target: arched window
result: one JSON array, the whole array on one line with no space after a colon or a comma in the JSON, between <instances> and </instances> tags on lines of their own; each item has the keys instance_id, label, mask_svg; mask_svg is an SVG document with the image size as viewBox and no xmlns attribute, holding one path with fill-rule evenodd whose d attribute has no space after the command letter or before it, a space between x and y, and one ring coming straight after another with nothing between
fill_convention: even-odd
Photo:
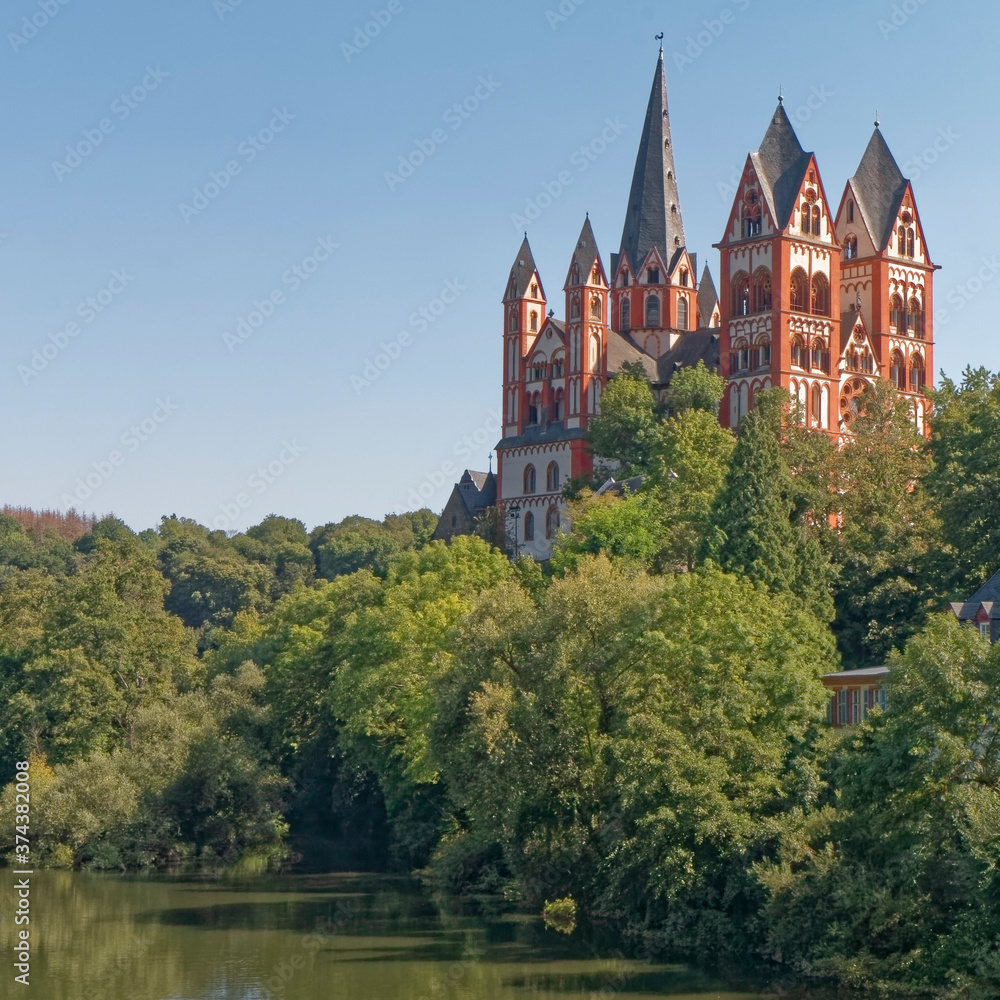
<instances>
[{"instance_id":1,"label":"arched window","mask_svg":"<svg viewBox=\"0 0 1000 1000\"><path fill-rule=\"evenodd\" d=\"M924 315L919 302L916 298L911 298L909 302L907 324L910 335L915 337L924 338Z\"/></svg>"},{"instance_id":2,"label":"arched window","mask_svg":"<svg viewBox=\"0 0 1000 1000\"><path fill-rule=\"evenodd\" d=\"M764 337L758 340L756 347L756 368L761 369L770 367L771 358L771 345L769 337Z\"/></svg>"},{"instance_id":3,"label":"arched window","mask_svg":"<svg viewBox=\"0 0 1000 1000\"><path fill-rule=\"evenodd\" d=\"M553 506L548 509L546 520L546 538L553 539L560 529L560 514L558 506Z\"/></svg>"},{"instance_id":4,"label":"arched window","mask_svg":"<svg viewBox=\"0 0 1000 1000\"><path fill-rule=\"evenodd\" d=\"M810 363L811 369L828 373L827 355L823 341L817 338L813 341L812 345Z\"/></svg>"},{"instance_id":5,"label":"arched window","mask_svg":"<svg viewBox=\"0 0 1000 1000\"><path fill-rule=\"evenodd\" d=\"M517 332L519 327L517 311L517 307L512 307L509 316L509 332Z\"/></svg>"},{"instance_id":6,"label":"arched window","mask_svg":"<svg viewBox=\"0 0 1000 1000\"><path fill-rule=\"evenodd\" d=\"M791 358L792 364L800 368L805 368L807 360L805 346L801 337L796 336L792 341L791 348Z\"/></svg>"},{"instance_id":7,"label":"arched window","mask_svg":"<svg viewBox=\"0 0 1000 1000\"><path fill-rule=\"evenodd\" d=\"M853 201L849 201L847 207L847 222L853 222L855 218L855 204Z\"/></svg>"},{"instance_id":8,"label":"arched window","mask_svg":"<svg viewBox=\"0 0 1000 1000\"><path fill-rule=\"evenodd\" d=\"M570 282L573 285L580 285L580 270L578 264L574 264L571 269Z\"/></svg>"},{"instance_id":9,"label":"arched window","mask_svg":"<svg viewBox=\"0 0 1000 1000\"><path fill-rule=\"evenodd\" d=\"M893 350L890 356L890 380L897 390L904 391L906 386L905 379L905 367L902 355L898 350Z\"/></svg>"},{"instance_id":10,"label":"arched window","mask_svg":"<svg viewBox=\"0 0 1000 1000\"><path fill-rule=\"evenodd\" d=\"M549 465L547 469L546 482L547 492L557 492L560 488L560 471L558 463L553 461Z\"/></svg>"},{"instance_id":11,"label":"arched window","mask_svg":"<svg viewBox=\"0 0 1000 1000\"><path fill-rule=\"evenodd\" d=\"M809 205L804 202L801 207L801 229L802 233L808 235L811 230L810 219L811 221L811 210Z\"/></svg>"},{"instance_id":12,"label":"arched window","mask_svg":"<svg viewBox=\"0 0 1000 1000\"><path fill-rule=\"evenodd\" d=\"M802 312L809 312L809 282L805 271L801 268L797 268L791 273L790 284L790 305L792 310Z\"/></svg>"},{"instance_id":13,"label":"arched window","mask_svg":"<svg viewBox=\"0 0 1000 1000\"><path fill-rule=\"evenodd\" d=\"M822 394L822 389L820 383L814 383L812 389L812 419L814 426L820 427L823 426L823 420L822 405L823 401Z\"/></svg>"},{"instance_id":14,"label":"arched window","mask_svg":"<svg viewBox=\"0 0 1000 1000\"><path fill-rule=\"evenodd\" d=\"M735 342L730 358L730 365L732 373L747 371L750 366L750 349L747 341L741 338Z\"/></svg>"},{"instance_id":15,"label":"arched window","mask_svg":"<svg viewBox=\"0 0 1000 1000\"><path fill-rule=\"evenodd\" d=\"M689 311L688 300L686 296L681 296L678 301L677 312L677 329L681 331L687 331L689 322Z\"/></svg>"},{"instance_id":16,"label":"arched window","mask_svg":"<svg viewBox=\"0 0 1000 1000\"><path fill-rule=\"evenodd\" d=\"M524 520L524 541L530 541L534 540L534 517L533 512L529 511L525 513Z\"/></svg>"},{"instance_id":17,"label":"arched window","mask_svg":"<svg viewBox=\"0 0 1000 1000\"><path fill-rule=\"evenodd\" d=\"M646 326L650 328L656 328L660 326L660 301L657 295L652 295L647 299L646 306Z\"/></svg>"},{"instance_id":18,"label":"arched window","mask_svg":"<svg viewBox=\"0 0 1000 1000\"><path fill-rule=\"evenodd\" d=\"M910 390L916 392L920 391L924 384L924 363L921 355L917 352L911 356L910 365L910 377L909 382Z\"/></svg>"},{"instance_id":19,"label":"arched window","mask_svg":"<svg viewBox=\"0 0 1000 1000\"><path fill-rule=\"evenodd\" d=\"M591 306L590 313L592 319L599 320L603 320L603 311L600 297L595 295L591 300Z\"/></svg>"},{"instance_id":20,"label":"arched window","mask_svg":"<svg viewBox=\"0 0 1000 1000\"><path fill-rule=\"evenodd\" d=\"M771 273L765 268L760 268L755 272L753 282L752 297L753 313L769 312L772 307Z\"/></svg>"},{"instance_id":21,"label":"arched window","mask_svg":"<svg viewBox=\"0 0 1000 1000\"><path fill-rule=\"evenodd\" d=\"M579 296L575 295L571 298L570 314L572 319L576 319L580 317L581 308Z\"/></svg>"},{"instance_id":22,"label":"arched window","mask_svg":"<svg viewBox=\"0 0 1000 1000\"><path fill-rule=\"evenodd\" d=\"M856 236L847 236L845 243L845 255L846 259L855 259L858 255L858 241Z\"/></svg>"},{"instance_id":23,"label":"arched window","mask_svg":"<svg viewBox=\"0 0 1000 1000\"><path fill-rule=\"evenodd\" d=\"M538 315L537 311L532 311L530 315L530 328L532 332L536 332L538 329Z\"/></svg>"},{"instance_id":24,"label":"arched window","mask_svg":"<svg viewBox=\"0 0 1000 1000\"><path fill-rule=\"evenodd\" d=\"M686 268L682 268L680 272L680 283L682 287L689 287L689 273Z\"/></svg>"},{"instance_id":25,"label":"arched window","mask_svg":"<svg viewBox=\"0 0 1000 1000\"><path fill-rule=\"evenodd\" d=\"M762 228L762 213L758 195L755 190L751 190L747 194L742 207L743 220L742 231L742 237L747 238L760 235Z\"/></svg>"},{"instance_id":26,"label":"arched window","mask_svg":"<svg viewBox=\"0 0 1000 1000\"><path fill-rule=\"evenodd\" d=\"M554 379L563 378L565 374L565 362L563 353L560 353L552 359L552 378Z\"/></svg>"},{"instance_id":27,"label":"arched window","mask_svg":"<svg viewBox=\"0 0 1000 1000\"><path fill-rule=\"evenodd\" d=\"M905 226L900 226L898 230L897 239L897 253L901 256L906 256L907 248L907 235Z\"/></svg>"},{"instance_id":28,"label":"arched window","mask_svg":"<svg viewBox=\"0 0 1000 1000\"><path fill-rule=\"evenodd\" d=\"M812 212L812 234L819 237L822 233L822 214L819 206L814 206Z\"/></svg>"},{"instance_id":29,"label":"arched window","mask_svg":"<svg viewBox=\"0 0 1000 1000\"><path fill-rule=\"evenodd\" d=\"M553 408L555 421L562 421L565 417L565 398L563 389L558 389L555 394Z\"/></svg>"},{"instance_id":30,"label":"arched window","mask_svg":"<svg viewBox=\"0 0 1000 1000\"><path fill-rule=\"evenodd\" d=\"M900 297L895 294L891 296L889 304L890 308L890 326L898 330L903 325L902 306L902 301Z\"/></svg>"},{"instance_id":31,"label":"arched window","mask_svg":"<svg viewBox=\"0 0 1000 1000\"><path fill-rule=\"evenodd\" d=\"M630 315L630 299L624 296L621 301L620 310L620 328L622 332L628 332L630 329L631 316Z\"/></svg>"},{"instance_id":32,"label":"arched window","mask_svg":"<svg viewBox=\"0 0 1000 1000\"><path fill-rule=\"evenodd\" d=\"M536 490L536 471L534 465L530 464L525 468L523 475L523 493L526 495L534 494Z\"/></svg>"},{"instance_id":33,"label":"arched window","mask_svg":"<svg viewBox=\"0 0 1000 1000\"><path fill-rule=\"evenodd\" d=\"M825 275L821 273L814 274L812 285L812 314L829 316L830 312L830 288L829 283Z\"/></svg>"},{"instance_id":34,"label":"arched window","mask_svg":"<svg viewBox=\"0 0 1000 1000\"><path fill-rule=\"evenodd\" d=\"M532 425L538 425L540 416L539 409L540 393L535 393L530 397L529 404L528 424Z\"/></svg>"},{"instance_id":35,"label":"arched window","mask_svg":"<svg viewBox=\"0 0 1000 1000\"><path fill-rule=\"evenodd\" d=\"M906 256L910 258L915 257L915 231L913 228L909 228L907 232L906 252Z\"/></svg>"},{"instance_id":36,"label":"arched window","mask_svg":"<svg viewBox=\"0 0 1000 1000\"><path fill-rule=\"evenodd\" d=\"M595 372L600 372L601 368L601 345L600 338L593 334L590 338L590 369Z\"/></svg>"},{"instance_id":37,"label":"arched window","mask_svg":"<svg viewBox=\"0 0 1000 1000\"><path fill-rule=\"evenodd\" d=\"M740 272L734 277L732 286L733 296L733 314L736 316L747 316L750 312L750 286L749 275L744 272Z\"/></svg>"}]
</instances>

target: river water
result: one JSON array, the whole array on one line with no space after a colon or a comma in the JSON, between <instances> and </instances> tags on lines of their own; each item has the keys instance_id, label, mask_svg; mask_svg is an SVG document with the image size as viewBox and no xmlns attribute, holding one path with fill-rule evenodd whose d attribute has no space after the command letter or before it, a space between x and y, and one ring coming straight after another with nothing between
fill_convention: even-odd
<instances>
[{"instance_id":1,"label":"river water","mask_svg":"<svg viewBox=\"0 0 1000 1000\"><path fill-rule=\"evenodd\" d=\"M752 1000L753 995L719 991L711 981L680 966L656 966L591 955L583 945L544 930L537 920L507 915L489 919L461 916L436 905L412 881L378 876L322 875L236 879L131 879L61 872L35 874L31 894L32 965L28 989L13 982L13 933L10 885L3 886L0 928L0 996L22 996L31 1000L458 1000L541 1000L595 995L640 1000L665 996ZM8 868L0 879L13 879Z\"/></svg>"}]
</instances>

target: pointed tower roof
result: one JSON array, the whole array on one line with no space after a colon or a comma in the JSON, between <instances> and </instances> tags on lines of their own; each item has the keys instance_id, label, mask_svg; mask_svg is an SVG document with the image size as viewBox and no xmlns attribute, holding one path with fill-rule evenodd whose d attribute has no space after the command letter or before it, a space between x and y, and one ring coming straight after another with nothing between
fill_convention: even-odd
<instances>
[{"instance_id":1,"label":"pointed tower roof","mask_svg":"<svg viewBox=\"0 0 1000 1000\"><path fill-rule=\"evenodd\" d=\"M533 275L537 270L526 234L511 270L505 297L505 301L524 297Z\"/></svg>"},{"instance_id":2,"label":"pointed tower roof","mask_svg":"<svg viewBox=\"0 0 1000 1000\"><path fill-rule=\"evenodd\" d=\"M581 274L581 282L586 282L589 277L590 270L596 258L603 272L603 266L597 244L588 214L578 240L573 256L569 272L571 275L574 264L579 267ZM569 287L569 277L566 285Z\"/></svg>"},{"instance_id":3,"label":"pointed tower roof","mask_svg":"<svg viewBox=\"0 0 1000 1000\"><path fill-rule=\"evenodd\" d=\"M700 280L697 299L699 316L706 327L715 309L720 303L716 287L708 265L706 263Z\"/></svg>"},{"instance_id":4,"label":"pointed tower roof","mask_svg":"<svg viewBox=\"0 0 1000 1000\"><path fill-rule=\"evenodd\" d=\"M890 239L903 197L907 189L909 182L902 174L878 127L876 127L856 173L851 180L851 185L872 239L878 251L884 250Z\"/></svg>"},{"instance_id":5,"label":"pointed tower roof","mask_svg":"<svg viewBox=\"0 0 1000 1000\"><path fill-rule=\"evenodd\" d=\"M778 106L758 151L750 155L764 190L764 194L776 225L782 231L788 224L812 154L804 152L781 101Z\"/></svg>"},{"instance_id":6,"label":"pointed tower roof","mask_svg":"<svg viewBox=\"0 0 1000 1000\"><path fill-rule=\"evenodd\" d=\"M654 77L636 163L621 244L621 254L628 253L632 268L639 268L652 248L657 247L665 265L669 268L677 251L686 245L677 186L669 119L666 79L663 56L661 51Z\"/></svg>"}]
</instances>

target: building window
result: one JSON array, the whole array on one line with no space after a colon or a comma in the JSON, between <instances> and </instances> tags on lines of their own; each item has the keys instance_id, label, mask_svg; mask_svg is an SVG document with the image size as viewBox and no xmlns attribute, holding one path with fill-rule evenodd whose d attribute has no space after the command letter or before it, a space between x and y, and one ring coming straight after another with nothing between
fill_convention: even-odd
<instances>
[{"instance_id":1,"label":"building window","mask_svg":"<svg viewBox=\"0 0 1000 1000\"><path fill-rule=\"evenodd\" d=\"M531 289L531 297L537 299L539 296L539 286L536 284L532 284Z\"/></svg>"},{"instance_id":2,"label":"building window","mask_svg":"<svg viewBox=\"0 0 1000 1000\"><path fill-rule=\"evenodd\" d=\"M651 285L656 285L660 283L660 272L658 268L649 268L647 271L647 283Z\"/></svg>"},{"instance_id":3,"label":"building window","mask_svg":"<svg viewBox=\"0 0 1000 1000\"><path fill-rule=\"evenodd\" d=\"M628 332L630 329L630 301L628 297L623 297L620 308L620 318L621 316L620 328L622 332Z\"/></svg>"},{"instance_id":4,"label":"building window","mask_svg":"<svg viewBox=\"0 0 1000 1000\"><path fill-rule=\"evenodd\" d=\"M736 316L747 316L750 312L750 287L749 276L744 272L739 272L733 280L733 314Z\"/></svg>"},{"instance_id":5,"label":"building window","mask_svg":"<svg viewBox=\"0 0 1000 1000\"><path fill-rule=\"evenodd\" d=\"M848 236L845 243L845 255L846 259L855 259L858 255L858 241L856 236Z\"/></svg>"},{"instance_id":6,"label":"building window","mask_svg":"<svg viewBox=\"0 0 1000 1000\"><path fill-rule=\"evenodd\" d=\"M518 332L518 319L516 307L512 307L509 317L509 332Z\"/></svg>"},{"instance_id":7,"label":"building window","mask_svg":"<svg viewBox=\"0 0 1000 1000\"><path fill-rule=\"evenodd\" d=\"M905 390L905 367L901 353L895 349L890 356L890 380L897 390L901 391Z\"/></svg>"},{"instance_id":8,"label":"building window","mask_svg":"<svg viewBox=\"0 0 1000 1000\"><path fill-rule=\"evenodd\" d=\"M656 328L660 326L660 302L658 296L652 295L647 299L646 306L646 326L649 328Z\"/></svg>"},{"instance_id":9,"label":"building window","mask_svg":"<svg viewBox=\"0 0 1000 1000\"><path fill-rule=\"evenodd\" d=\"M546 483L548 492L557 492L560 488L560 472L558 462L551 462L547 469Z\"/></svg>"},{"instance_id":10,"label":"building window","mask_svg":"<svg viewBox=\"0 0 1000 1000\"><path fill-rule=\"evenodd\" d=\"M906 256L910 258L915 258L915 230L911 227L907 232Z\"/></svg>"},{"instance_id":11,"label":"building window","mask_svg":"<svg viewBox=\"0 0 1000 1000\"><path fill-rule=\"evenodd\" d=\"M537 311L532 311L530 315L530 328L532 332L537 332L538 328L538 315Z\"/></svg>"},{"instance_id":12,"label":"building window","mask_svg":"<svg viewBox=\"0 0 1000 1000\"><path fill-rule=\"evenodd\" d=\"M924 328L924 315L919 302L916 298L911 298L909 304L907 322L908 329L911 336L923 339L925 331Z\"/></svg>"},{"instance_id":13,"label":"building window","mask_svg":"<svg viewBox=\"0 0 1000 1000\"><path fill-rule=\"evenodd\" d=\"M555 379L564 377L564 358L562 353L553 359L552 364L552 378Z\"/></svg>"},{"instance_id":14,"label":"building window","mask_svg":"<svg viewBox=\"0 0 1000 1000\"><path fill-rule=\"evenodd\" d=\"M754 273L753 292L753 313L770 312L772 306L771 273L765 268L760 268Z\"/></svg>"},{"instance_id":15,"label":"building window","mask_svg":"<svg viewBox=\"0 0 1000 1000\"><path fill-rule=\"evenodd\" d=\"M757 349L756 365L758 369L769 368L771 360L771 345L769 339L764 339L758 342Z\"/></svg>"},{"instance_id":16,"label":"building window","mask_svg":"<svg viewBox=\"0 0 1000 1000\"><path fill-rule=\"evenodd\" d=\"M801 232L806 235L810 234L811 226L811 211L810 207L807 203L803 203L801 207Z\"/></svg>"},{"instance_id":17,"label":"building window","mask_svg":"<svg viewBox=\"0 0 1000 1000\"><path fill-rule=\"evenodd\" d=\"M799 337L795 337L792 342L791 347L791 360L793 365L804 369L806 366L806 352L803 340Z\"/></svg>"},{"instance_id":18,"label":"building window","mask_svg":"<svg viewBox=\"0 0 1000 1000\"><path fill-rule=\"evenodd\" d=\"M814 274L812 285L812 313L817 315L830 316L830 288L829 283L825 275L821 273Z\"/></svg>"},{"instance_id":19,"label":"building window","mask_svg":"<svg viewBox=\"0 0 1000 1000\"><path fill-rule=\"evenodd\" d=\"M529 405L528 424L534 426L539 424L539 403L540 395L536 393L529 398Z\"/></svg>"},{"instance_id":20,"label":"building window","mask_svg":"<svg viewBox=\"0 0 1000 1000\"><path fill-rule=\"evenodd\" d=\"M843 726L847 725L848 721L847 713L848 711L848 693L846 689L842 689L837 692L837 721L838 725Z\"/></svg>"},{"instance_id":21,"label":"building window","mask_svg":"<svg viewBox=\"0 0 1000 1000\"><path fill-rule=\"evenodd\" d=\"M855 214L855 204L853 201L849 201L847 207L847 222L854 222Z\"/></svg>"},{"instance_id":22,"label":"building window","mask_svg":"<svg viewBox=\"0 0 1000 1000\"><path fill-rule=\"evenodd\" d=\"M901 298L897 295L892 295L890 299L890 327L899 330L903 321L903 310Z\"/></svg>"},{"instance_id":23,"label":"building window","mask_svg":"<svg viewBox=\"0 0 1000 1000\"><path fill-rule=\"evenodd\" d=\"M810 366L812 370L821 371L828 374L827 354L825 350L825 346L822 340L818 339L813 341L811 353Z\"/></svg>"},{"instance_id":24,"label":"building window","mask_svg":"<svg viewBox=\"0 0 1000 1000\"><path fill-rule=\"evenodd\" d=\"M822 233L822 216L820 206L814 206L812 213L812 234L819 237Z\"/></svg>"},{"instance_id":25,"label":"building window","mask_svg":"<svg viewBox=\"0 0 1000 1000\"><path fill-rule=\"evenodd\" d=\"M689 287L689 273L686 268L682 268L680 274L680 283L682 287Z\"/></svg>"},{"instance_id":26,"label":"building window","mask_svg":"<svg viewBox=\"0 0 1000 1000\"><path fill-rule=\"evenodd\" d=\"M735 342L735 345L730 357L730 365L732 373L743 372L748 370L750 366L750 350L747 340L741 339Z\"/></svg>"},{"instance_id":27,"label":"building window","mask_svg":"<svg viewBox=\"0 0 1000 1000\"><path fill-rule=\"evenodd\" d=\"M817 427L823 427L822 389L819 383L814 383L812 390L812 418L813 424Z\"/></svg>"},{"instance_id":28,"label":"building window","mask_svg":"<svg viewBox=\"0 0 1000 1000\"><path fill-rule=\"evenodd\" d=\"M989 639L991 638L991 632L990 623L988 622L979 622L978 627L979 633L982 638Z\"/></svg>"},{"instance_id":29,"label":"building window","mask_svg":"<svg viewBox=\"0 0 1000 1000\"><path fill-rule=\"evenodd\" d=\"M565 418L565 402L564 393L562 388L555 393L554 408L554 420L561 421Z\"/></svg>"},{"instance_id":30,"label":"building window","mask_svg":"<svg viewBox=\"0 0 1000 1000\"><path fill-rule=\"evenodd\" d=\"M546 538L551 539L555 537L560 528L560 514L558 506L551 506L548 510L546 518Z\"/></svg>"},{"instance_id":31,"label":"building window","mask_svg":"<svg viewBox=\"0 0 1000 1000\"><path fill-rule=\"evenodd\" d=\"M579 296L574 296L571 300L570 313L572 319L579 319L581 310Z\"/></svg>"},{"instance_id":32,"label":"building window","mask_svg":"<svg viewBox=\"0 0 1000 1000\"><path fill-rule=\"evenodd\" d=\"M923 359L919 353L915 353L911 358L910 365L910 390L914 392L919 392L922 388L924 384L924 370Z\"/></svg>"},{"instance_id":33,"label":"building window","mask_svg":"<svg viewBox=\"0 0 1000 1000\"><path fill-rule=\"evenodd\" d=\"M809 282L805 271L801 268L796 268L792 273L790 281L790 305L792 310L800 312L809 312Z\"/></svg>"},{"instance_id":34,"label":"building window","mask_svg":"<svg viewBox=\"0 0 1000 1000\"><path fill-rule=\"evenodd\" d=\"M762 212L758 195L755 190L751 190L747 194L743 204L742 215L743 213L742 234L744 238L748 238L760 235L762 228Z\"/></svg>"},{"instance_id":35,"label":"building window","mask_svg":"<svg viewBox=\"0 0 1000 1000\"><path fill-rule=\"evenodd\" d=\"M523 480L523 493L526 495L534 494L536 490L536 474L535 467L530 464L524 469Z\"/></svg>"},{"instance_id":36,"label":"building window","mask_svg":"<svg viewBox=\"0 0 1000 1000\"><path fill-rule=\"evenodd\" d=\"M688 301L685 296L681 296L678 301L677 316L677 329L681 331L687 331L689 322L689 310Z\"/></svg>"},{"instance_id":37,"label":"building window","mask_svg":"<svg viewBox=\"0 0 1000 1000\"><path fill-rule=\"evenodd\" d=\"M534 541L534 517L532 511L527 511L524 517L524 541Z\"/></svg>"},{"instance_id":38,"label":"building window","mask_svg":"<svg viewBox=\"0 0 1000 1000\"><path fill-rule=\"evenodd\" d=\"M599 321L603 319L603 311L600 297L595 295L591 300L591 318Z\"/></svg>"},{"instance_id":39,"label":"building window","mask_svg":"<svg viewBox=\"0 0 1000 1000\"><path fill-rule=\"evenodd\" d=\"M622 273L622 287L629 287L629 283L630 279L627 271Z\"/></svg>"}]
</instances>

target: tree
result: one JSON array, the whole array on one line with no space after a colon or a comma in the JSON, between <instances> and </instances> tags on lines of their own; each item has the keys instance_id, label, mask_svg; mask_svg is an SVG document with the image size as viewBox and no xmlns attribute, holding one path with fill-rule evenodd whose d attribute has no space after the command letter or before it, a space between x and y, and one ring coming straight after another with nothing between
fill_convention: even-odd
<instances>
[{"instance_id":1,"label":"tree","mask_svg":"<svg viewBox=\"0 0 1000 1000\"><path fill-rule=\"evenodd\" d=\"M726 389L726 380L718 373L708 369L702 359L696 365L683 368L676 372L671 380L668 396L668 405L671 412L680 413L691 410L697 410L716 414Z\"/></svg>"},{"instance_id":2,"label":"tree","mask_svg":"<svg viewBox=\"0 0 1000 1000\"><path fill-rule=\"evenodd\" d=\"M833 464L840 525L833 553L839 571L835 591L836 618L834 628L847 663L858 666L885 662L892 648L902 648L908 638L922 627L932 597L927 580L927 556L938 527L933 521L923 484L929 462L906 400L901 399L891 383L880 379L862 395L860 410L851 425L852 436L836 456Z\"/></svg>"},{"instance_id":3,"label":"tree","mask_svg":"<svg viewBox=\"0 0 1000 1000\"><path fill-rule=\"evenodd\" d=\"M626 368L610 380L601 398L601 414L589 423L588 440L596 456L619 465L615 473L616 478L625 478L645 472L649 467L655 447L660 420L648 378Z\"/></svg>"}]
</instances>

